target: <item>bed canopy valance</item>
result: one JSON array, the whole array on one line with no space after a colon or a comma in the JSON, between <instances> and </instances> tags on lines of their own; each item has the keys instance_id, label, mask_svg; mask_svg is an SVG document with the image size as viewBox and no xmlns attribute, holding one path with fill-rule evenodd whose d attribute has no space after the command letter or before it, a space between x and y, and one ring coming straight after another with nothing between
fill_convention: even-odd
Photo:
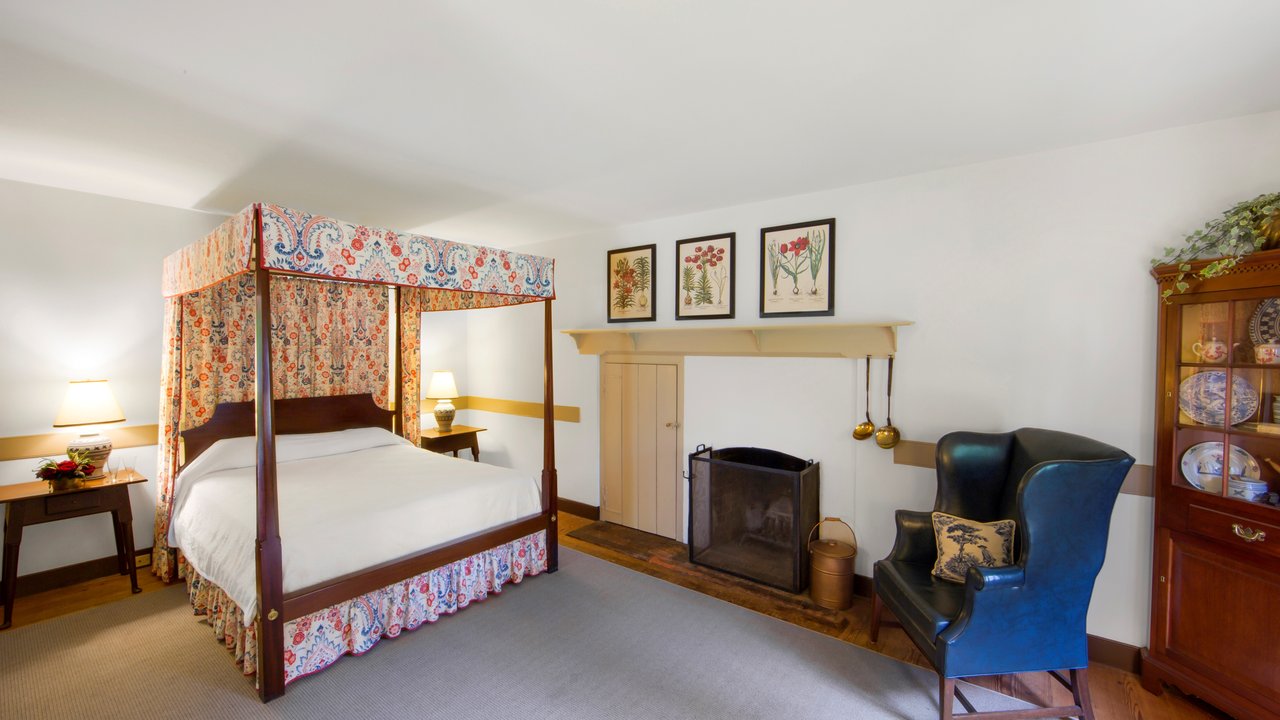
<instances>
[{"instance_id":1,"label":"bed canopy valance","mask_svg":"<svg viewBox=\"0 0 1280 720\"><path fill-rule=\"evenodd\" d=\"M255 269L255 237L261 236L261 256L257 267L280 272L329 279L428 289L434 299L429 308L438 310L524 303L554 299L553 259L354 224L262 202L243 209L204 238L172 254L164 260L163 295L172 297L198 291L232 276Z\"/></svg>"},{"instance_id":2,"label":"bed canopy valance","mask_svg":"<svg viewBox=\"0 0 1280 720\"><path fill-rule=\"evenodd\" d=\"M383 587L390 576L398 579L473 555L476 551L545 532L546 570L556 569L556 484L550 335L554 261L547 258L355 224L259 202L227 219L209 235L165 258L162 288L166 301L165 349L160 417L160 464L153 571L167 582L185 574L181 554L168 545L176 478L183 463L182 434L207 426L214 437L257 436L257 553L260 618L247 632L256 649L259 687L264 700L279 696L284 691L283 629L286 622ZM544 464L541 476L542 514L504 525L334 583L286 596L283 590L276 476L275 434L313 431L317 412L345 414L352 403L368 403L353 411L361 417L394 418L395 432L416 443L419 434L420 322L421 312L494 307L544 301ZM244 416L238 430L220 430L236 412ZM299 411L303 398L330 398Z\"/></svg>"}]
</instances>

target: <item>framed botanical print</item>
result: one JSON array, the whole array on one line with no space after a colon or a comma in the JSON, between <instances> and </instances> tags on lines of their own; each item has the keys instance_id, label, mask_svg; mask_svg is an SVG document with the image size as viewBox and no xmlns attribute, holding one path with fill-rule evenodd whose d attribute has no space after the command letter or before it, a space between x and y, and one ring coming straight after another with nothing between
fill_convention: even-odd
<instances>
[{"instance_id":1,"label":"framed botanical print","mask_svg":"<svg viewBox=\"0 0 1280 720\"><path fill-rule=\"evenodd\" d=\"M835 218L765 228L761 228L760 305L760 317L807 316L834 315L834 286Z\"/></svg>"},{"instance_id":2,"label":"framed botanical print","mask_svg":"<svg viewBox=\"0 0 1280 720\"><path fill-rule=\"evenodd\" d=\"M607 270L607 280L608 322L623 322L652 321L656 319L654 258L656 254L656 244L608 251Z\"/></svg>"},{"instance_id":3,"label":"framed botanical print","mask_svg":"<svg viewBox=\"0 0 1280 720\"><path fill-rule=\"evenodd\" d=\"M735 295L735 232L676 241L676 274L675 283L676 293L675 316L676 320L733 318Z\"/></svg>"}]
</instances>

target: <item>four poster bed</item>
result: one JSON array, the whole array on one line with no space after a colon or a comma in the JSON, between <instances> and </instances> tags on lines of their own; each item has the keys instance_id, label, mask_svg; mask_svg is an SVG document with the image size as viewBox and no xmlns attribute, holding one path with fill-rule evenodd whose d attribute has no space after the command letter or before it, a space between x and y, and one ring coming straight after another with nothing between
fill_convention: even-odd
<instances>
[{"instance_id":1,"label":"four poster bed","mask_svg":"<svg viewBox=\"0 0 1280 720\"><path fill-rule=\"evenodd\" d=\"M553 261L545 258L371 228L262 203L234 215L208 236L166 258L163 287L166 300L159 480L153 572L166 582L185 578L192 602L249 675L254 675L263 701L281 696L290 681L321 670L346 654L362 654L383 638L437 619L524 577L557 570L557 483L554 456L551 320ZM511 305L544 302L544 462L540 477L418 450L421 312Z\"/></svg>"}]
</instances>

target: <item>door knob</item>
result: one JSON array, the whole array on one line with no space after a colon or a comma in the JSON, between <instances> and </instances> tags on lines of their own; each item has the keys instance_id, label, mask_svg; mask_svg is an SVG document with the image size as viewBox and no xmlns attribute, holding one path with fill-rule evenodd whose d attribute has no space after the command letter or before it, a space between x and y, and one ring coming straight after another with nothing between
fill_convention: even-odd
<instances>
[{"instance_id":1,"label":"door knob","mask_svg":"<svg viewBox=\"0 0 1280 720\"><path fill-rule=\"evenodd\" d=\"M676 429L680 427L680 424L677 422L667 422L664 427Z\"/></svg>"}]
</instances>

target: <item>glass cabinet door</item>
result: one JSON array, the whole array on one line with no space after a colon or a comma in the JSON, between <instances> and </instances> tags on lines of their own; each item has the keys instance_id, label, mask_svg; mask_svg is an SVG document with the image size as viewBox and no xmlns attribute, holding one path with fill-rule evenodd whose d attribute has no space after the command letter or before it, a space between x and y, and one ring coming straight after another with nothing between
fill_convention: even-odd
<instances>
[{"instance_id":1,"label":"glass cabinet door","mask_svg":"<svg viewBox=\"0 0 1280 720\"><path fill-rule=\"evenodd\" d=\"M1237 501L1280 506L1280 398L1280 297L1263 297L1225 302L1184 304L1179 315L1177 413L1175 433L1176 470L1173 478L1176 485Z\"/></svg>"}]
</instances>

